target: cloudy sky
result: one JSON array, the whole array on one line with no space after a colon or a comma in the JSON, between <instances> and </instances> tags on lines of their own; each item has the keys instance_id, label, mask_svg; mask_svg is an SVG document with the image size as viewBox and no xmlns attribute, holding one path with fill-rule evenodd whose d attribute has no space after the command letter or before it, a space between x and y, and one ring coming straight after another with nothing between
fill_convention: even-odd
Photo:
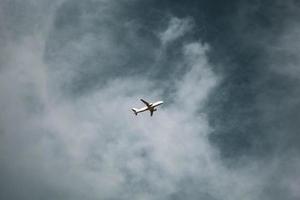
<instances>
[{"instance_id":1,"label":"cloudy sky","mask_svg":"<svg viewBox=\"0 0 300 200\"><path fill-rule=\"evenodd\" d=\"M219 0L0 0L0 181L0 199L19 200L226 200L296 200L300 199L300 30L300 2L295 0L234 0L226 2ZM150 101L162 100L166 103L151 118L148 112L135 117L130 108L143 106L140 97Z\"/></svg>"}]
</instances>

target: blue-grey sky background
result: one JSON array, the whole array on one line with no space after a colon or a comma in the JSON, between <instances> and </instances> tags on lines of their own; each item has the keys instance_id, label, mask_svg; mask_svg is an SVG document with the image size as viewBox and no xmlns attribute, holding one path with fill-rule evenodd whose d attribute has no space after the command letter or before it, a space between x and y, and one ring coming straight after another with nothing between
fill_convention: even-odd
<instances>
[{"instance_id":1,"label":"blue-grey sky background","mask_svg":"<svg viewBox=\"0 0 300 200\"><path fill-rule=\"evenodd\" d=\"M21 200L181 200L300 200L300 122L300 3L295 0L256 0L252 1L236 0L228 2L216 0L44 0L1 0L0 6L0 199ZM148 112L135 117L130 108L143 106L140 97L150 101L161 100L165 102L151 118Z\"/></svg>"}]
</instances>

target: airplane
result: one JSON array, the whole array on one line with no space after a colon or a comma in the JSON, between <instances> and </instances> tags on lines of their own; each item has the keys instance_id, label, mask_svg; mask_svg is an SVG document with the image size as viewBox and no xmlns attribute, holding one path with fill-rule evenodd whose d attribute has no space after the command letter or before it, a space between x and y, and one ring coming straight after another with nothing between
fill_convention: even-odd
<instances>
[{"instance_id":1,"label":"airplane","mask_svg":"<svg viewBox=\"0 0 300 200\"><path fill-rule=\"evenodd\" d=\"M164 103L162 102L164 101L158 101L154 103L149 103L146 101L142 99L139 99L147 106L139 109L135 108L132 108L132 110L134 113L136 115L141 112L143 112L149 110L150 112L150 116L152 116L154 111L157 111L157 108L156 107Z\"/></svg>"}]
</instances>

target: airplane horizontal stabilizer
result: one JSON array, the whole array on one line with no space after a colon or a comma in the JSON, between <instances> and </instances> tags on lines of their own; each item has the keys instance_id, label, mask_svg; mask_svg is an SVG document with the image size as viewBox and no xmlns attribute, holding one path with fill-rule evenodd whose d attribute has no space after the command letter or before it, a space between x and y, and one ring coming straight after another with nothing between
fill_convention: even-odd
<instances>
[{"instance_id":1,"label":"airplane horizontal stabilizer","mask_svg":"<svg viewBox=\"0 0 300 200\"><path fill-rule=\"evenodd\" d=\"M137 109L133 108L132 107L132 111L133 111L136 116L137 114Z\"/></svg>"}]
</instances>

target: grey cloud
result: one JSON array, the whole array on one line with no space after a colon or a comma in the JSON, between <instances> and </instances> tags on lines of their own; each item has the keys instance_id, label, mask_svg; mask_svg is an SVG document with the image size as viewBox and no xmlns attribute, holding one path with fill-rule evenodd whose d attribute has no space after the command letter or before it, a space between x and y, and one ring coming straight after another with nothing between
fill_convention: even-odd
<instances>
[{"instance_id":1,"label":"grey cloud","mask_svg":"<svg viewBox=\"0 0 300 200\"><path fill-rule=\"evenodd\" d=\"M211 138L227 158L226 163L230 166L234 166L237 160L243 160L250 163L255 162L262 168L268 169L263 174L261 199L295 199L299 198L293 188L297 184L291 176L299 178L299 170L291 170L299 167L299 161L296 155L299 150L298 125L294 122L299 120L298 112L299 108L298 83L298 73L296 69L298 64L297 48L299 47L296 34L299 25L295 25L295 21L299 20L299 5L292 1L282 2L278 1L272 2L265 2L259 1L255 3L243 3L233 21L231 34L237 34L239 39L234 40L237 47L233 54L228 53L233 59L227 62L232 66L231 71L224 69L225 77L211 100L215 99L213 106L217 105L221 106L221 111L217 109L217 113L221 114L220 119L213 114L211 119L216 123L216 130Z\"/></svg>"},{"instance_id":2,"label":"grey cloud","mask_svg":"<svg viewBox=\"0 0 300 200\"><path fill-rule=\"evenodd\" d=\"M187 32L192 29L193 25L192 21L191 19L187 19L181 20L175 17L172 17L169 23L169 28L162 33L160 34L160 38L163 44L165 44L173 41L182 36Z\"/></svg>"},{"instance_id":3,"label":"grey cloud","mask_svg":"<svg viewBox=\"0 0 300 200\"><path fill-rule=\"evenodd\" d=\"M31 1L23 19L28 24L31 19L44 27L31 32L12 20L6 23L20 32L9 29L9 33L17 37L4 38L6 32L1 30L1 40L5 39L5 46L1 46L0 105L1 109L0 120L0 156L1 166L0 197L4 199L197 199L296 199L300 196L297 189L298 179L297 138L293 131L297 129L297 120L288 120L295 112L285 112L284 106L289 105L288 110L297 109L297 90L293 83L297 82L296 67L298 60L282 71L277 62L267 62L266 73L258 73L260 77L248 76L251 84L244 84L246 91L254 80L261 86L266 86L262 92L256 91L254 101L249 101L247 109L257 108L259 115L248 115L249 120L259 117L262 129L255 136L244 139L259 141L262 132L262 144L269 142L278 149L261 157L250 157L246 147L239 156L231 155L230 162L225 162L222 150L231 148L229 143L221 140L228 131L246 130L247 120L236 112L245 104L242 97L231 102L236 106L234 111L222 110L222 106L229 106L223 100L239 93L233 93L236 82L230 78L242 79L247 77L230 68L229 63L239 67L239 63L216 62L217 51L214 41L195 39L190 35L199 25L196 16L179 17L174 13L162 14L162 21L151 21L147 17L140 19L133 9L137 1L121 1L117 3L108 1L66 1L53 4ZM286 44L297 39L297 28L288 28L284 34L274 36L278 49L268 46L266 61L273 57L295 55L298 48L294 42L292 48ZM135 105L143 105L137 100L141 97L151 100L161 99L167 101L152 118L146 113L136 118L129 109ZM266 80L268 73L275 81L278 76L288 76L284 83L290 83L286 94L293 94L295 98L279 98L276 84L273 91ZM270 101L273 93L282 104L280 108L287 121L282 121L283 116L271 117L278 113L276 102ZM233 126L228 129L220 121L224 115L228 117L225 122L232 123L232 119L240 118L239 126ZM31 5L40 13L45 13L44 18L33 17ZM225 137L233 140L235 146L241 146L234 133ZM24 3L13 1L15 11L24 8ZM223 143L211 143L211 136L216 134ZM207 103L212 103L222 113L217 115ZM15 17L14 11L3 14L9 20ZM280 129L270 128L274 122L281 122ZM10 2L3 2L1 7L9 6ZM221 91L224 85L232 88ZM293 148L287 149L287 144L292 144ZM243 42L251 42L248 36ZM211 117L218 119L212 124ZM288 134L283 139L282 133ZM296 73L290 73L294 68Z\"/></svg>"},{"instance_id":4,"label":"grey cloud","mask_svg":"<svg viewBox=\"0 0 300 200\"><path fill-rule=\"evenodd\" d=\"M173 182L177 182L187 173L195 173L194 166L187 163L185 159L192 161L194 156L191 151L202 143L200 138L194 142L192 148L187 142L195 137L194 127L180 127L180 122L188 120L178 113L176 103L169 109L174 117L170 120L167 114L162 110L160 120L158 115L151 123L146 115L136 119L130 112L129 108L136 103L137 98L142 96L154 99L163 97L161 89L154 83L146 77L116 77L110 80L104 88L100 88L92 93L78 97L74 99L61 97L59 88L53 88L52 84L63 84L74 77L77 72L77 66L71 65L82 61L89 52L88 45L94 43L91 37L86 37L88 42L84 39L75 40L71 42L72 50L77 49L79 57L72 55L68 58L68 48L65 55L60 62L51 62L51 57L45 62L43 53L49 53L48 45L43 45L48 35L37 33L14 42L10 40L9 47L1 50L8 52L10 56L6 61L6 68L2 72L1 79L2 85L1 92L4 97L1 101L1 105L4 109L1 118L3 133L1 137L1 160L3 164L0 172L5 177L1 183L3 189L2 198L19 199L37 199L41 198L50 199L94 199L121 198L125 199L154 198L166 198L177 189ZM205 118L198 117L203 123L196 125L206 133L207 126ZM187 141L181 145L180 134L173 138L172 133L177 134L187 133ZM98 44L104 53L114 42L107 41L107 45ZM194 44L197 48L191 51L193 55L202 49L200 44ZM52 74L52 65L57 65L59 73ZM182 81L188 88L188 77ZM178 143L179 150L171 142ZM193 77L195 83L201 78ZM179 98L184 101L183 97L180 93ZM200 51L201 55L205 59L204 53ZM193 125L195 121L187 123ZM176 127L181 131L177 132ZM187 56L191 53L187 51ZM101 36L110 36L106 34Z\"/></svg>"},{"instance_id":5,"label":"grey cloud","mask_svg":"<svg viewBox=\"0 0 300 200\"><path fill-rule=\"evenodd\" d=\"M111 78L122 76L133 76L137 74L144 74L150 70L146 70L154 62L156 50L158 46L158 39L155 43L154 31L153 33L149 30L145 30L134 18L127 16L128 10L124 4L128 1L120 1L125 3L111 3L99 1L89 1L85 2L77 1L65 1L57 11L53 27L47 40L46 53L46 59L53 71L58 73L66 73L73 71L72 77L66 80L62 80L66 92L70 92L74 94L80 94L87 90L104 85ZM133 3L129 0L129 4Z\"/></svg>"}]
</instances>

